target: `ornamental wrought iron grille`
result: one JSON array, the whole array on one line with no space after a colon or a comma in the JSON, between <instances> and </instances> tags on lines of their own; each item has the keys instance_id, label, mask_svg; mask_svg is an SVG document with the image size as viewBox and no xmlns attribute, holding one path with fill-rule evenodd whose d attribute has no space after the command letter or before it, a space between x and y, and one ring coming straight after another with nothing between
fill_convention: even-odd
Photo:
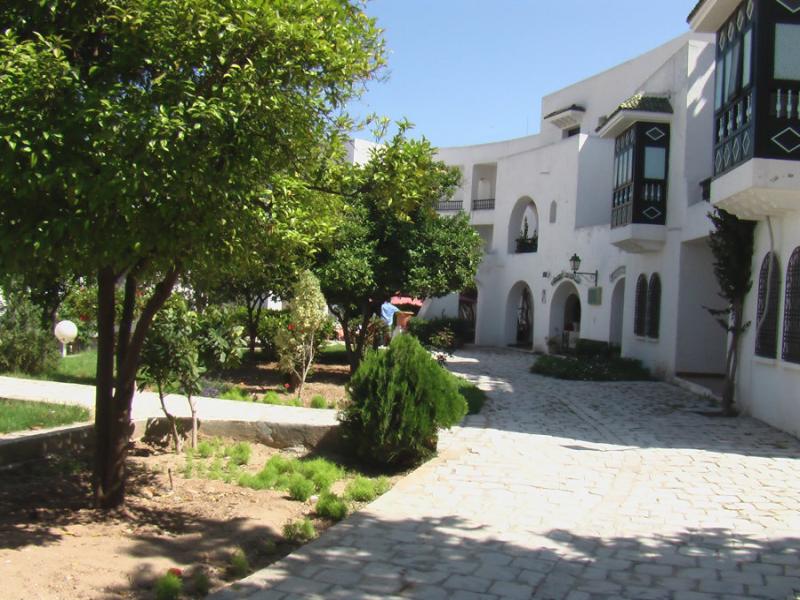
<instances>
[{"instance_id":1,"label":"ornamental wrought iron grille","mask_svg":"<svg viewBox=\"0 0 800 600\"><path fill-rule=\"evenodd\" d=\"M757 329L756 333L755 354L767 358L776 358L778 342L778 318L780 275L780 269L777 257L772 253L767 253L762 262L759 278L757 309L755 325ZM772 266L770 274L770 262Z\"/></svg>"},{"instance_id":2,"label":"ornamental wrought iron grille","mask_svg":"<svg viewBox=\"0 0 800 600\"><path fill-rule=\"evenodd\" d=\"M800 363L800 246L793 251L787 267L784 312L782 355L783 360L795 363Z\"/></svg>"},{"instance_id":3,"label":"ornamental wrought iron grille","mask_svg":"<svg viewBox=\"0 0 800 600\"><path fill-rule=\"evenodd\" d=\"M647 294L646 329L647 337L654 339L659 339L660 320L661 284L659 274L653 274L650 278Z\"/></svg>"},{"instance_id":4,"label":"ornamental wrought iron grille","mask_svg":"<svg viewBox=\"0 0 800 600\"><path fill-rule=\"evenodd\" d=\"M634 334L638 336L645 336L646 330L647 299L648 289L647 277L643 274L638 277L635 292L634 330Z\"/></svg>"}]
</instances>

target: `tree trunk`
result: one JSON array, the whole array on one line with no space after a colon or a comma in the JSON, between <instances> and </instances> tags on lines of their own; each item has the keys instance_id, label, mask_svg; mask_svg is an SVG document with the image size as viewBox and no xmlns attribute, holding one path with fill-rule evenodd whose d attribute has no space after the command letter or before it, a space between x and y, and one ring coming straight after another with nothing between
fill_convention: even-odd
<instances>
[{"instance_id":1,"label":"tree trunk","mask_svg":"<svg viewBox=\"0 0 800 600\"><path fill-rule=\"evenodd\" d=\"M191 415L192 424L191 435L191 448L196 450L198 442L198 430L197 413L196 402L191 394L186 396L189 404Z\"/></svg>"},{"instance_id":2,"label":"tree trunk","mask_svg":"<svg viewBox=\"0 0 800 600\"><path fill-rule=\"evenodd\" d=\"M133 326L135 299L137 288L136 270L143 265L138 265L126 276L124 301L118 336L115 335L115 287L119 277L109 268L100 269L98 276L98 346L95 421L96 451L93 482L94 502L98 508L115 508L121 506L125 500L126 462L129 442L133 427L130 419L138 361L144 339L154 316L168 298L177 279L179 271L177 266L170 270L156 287L141 314L134 331Z\"/></svg>"},{"instance_id":3,"label":"tree trunk","mask_svg":"<svg viewBox=\"0 0 800 600\"><path fill-rule=\"evenodd\" d=\"M165 403L165 395L160 381L157 385L159 398L162 409L170 425L170 429L173 440L175 452L179 454L181 451L181 441L177 426L177 422L176 417L169 412Z\"/></svg>"},{"instance_id":4,"label":"tree trunk","mask_svg":"<svg viewBox=\"0 0 800 600\"><path fill-rule=\"evenodd\" d=\"M723 388L722 397L722 412L728 416L736 416L735 403L735 394L736 378L738 367L739 347L743 331L742 322L742 301L737 301L731 304L731 325L730 330L731 334L730 345L726 363L726 375Z\"/></svg>"}]
</instances>

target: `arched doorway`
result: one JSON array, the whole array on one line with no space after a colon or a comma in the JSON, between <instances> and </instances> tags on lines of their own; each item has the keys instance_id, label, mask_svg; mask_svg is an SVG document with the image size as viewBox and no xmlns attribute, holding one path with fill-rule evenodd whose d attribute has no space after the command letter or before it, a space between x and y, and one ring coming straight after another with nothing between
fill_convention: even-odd
<instances>
[{"instance_id":1,"label":"arched doorway","mask_svg":"<svg viewBox=\"0 0 800 600\"><path fill-rule=\"evenodd\" d=\"M513 286L509 293L506 310L506 343L523 347L532 347L533 339L533 297L530 287L524 282L520 281Z\"/></svg>"},{"instance_id":2,"label":"arched doorway","mask_svg":"<svg viewBox=\"0 0 800 600\"><path fill-rule=\"evenodd\" d=\"M475 337L477 314L478 291L477 287L470 287L460 293L459 298L459 319L469 323L469 331L465 332L467 341L474 343Z\"/></svg>"},{"instance_id":3,"label":"arched doorway","mask_svg":"<svg viewBox=\"0 0 800 600\"><path fill-rule=\"evenodd\" d=\"M536 205L530 197L525 196L518 199L512 211L509 221L508 236L508 254L538 252L539 218Z\"/></svg>"},{"instance_id":4,"label":"arched doorway","mask_svg":"<svg viewBox=\"0 0 800 600\"><path fill-rule=\"evenodd\" d=\"M567 348L572 348L580 337L582 309L578 288L570 281L565 281L559 285L553 293L550 308L550 332L548 346L552 350Z\"/></svg>"},{"instance_id":5,"label":"arched doorway","mask_svg":"<svg viewBox=\"0 0 800 600\"><path fill-rule=\"evenodd\" d=\"M616 347L621 347L622 343L624 306L625 284L625 279L623 278L616 283L612 293L611 302L609 344Z\"/></svg>"}]
</instances>

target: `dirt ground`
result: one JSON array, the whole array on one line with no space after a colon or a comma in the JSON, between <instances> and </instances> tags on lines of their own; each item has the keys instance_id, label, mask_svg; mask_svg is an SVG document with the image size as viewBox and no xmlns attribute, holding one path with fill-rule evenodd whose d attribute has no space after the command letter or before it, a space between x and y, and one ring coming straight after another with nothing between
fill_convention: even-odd
<instances>
[{"instance_id":1,"label":"dirt ground","mask_svg":"<svg viewBox=\"0 0 800 600\"><path fill-rule=\"evenodd\" d=\"M0 472L0 597L7 599L153 598L152 582L173 567L182 569L184 581L189 583L199 569L209 576L214 589L233 579L225 573L231 556L238 547L244 550L253 569L266 566L295 549L281 538L284 524L308 515L321 532L331 523L314 518L312 504L292 501L279 491L256 491L219 481L183 478L184 457L137 443L129 460L130 480L125 512L92 510L88 464L74 459L63 459ZM254 444L249 470L256 472L276 450Z\"/></svg>"},{"instance_id":2,"label":"dirt ground","mask_svg":"<svg viewBox=\"0 0 800 600\"><path fill-rule=\"evenodd\" d=\"M312 398L317 395L323 396L327 402L333 402L337 407L341 406L346 396L345 385L349 380L350 374L348 366L339 364L322 364L318 363L306 381L301 398L307 407ZM260 363L245 365L238 369L232 370L225 373L225 380L235 384L260 397L270 390L283 394L285 390L286 376L278 370L277 363L273 362L260 362ZM288 397L294 397L291 393Z\"/></svg>"}]
</instances>

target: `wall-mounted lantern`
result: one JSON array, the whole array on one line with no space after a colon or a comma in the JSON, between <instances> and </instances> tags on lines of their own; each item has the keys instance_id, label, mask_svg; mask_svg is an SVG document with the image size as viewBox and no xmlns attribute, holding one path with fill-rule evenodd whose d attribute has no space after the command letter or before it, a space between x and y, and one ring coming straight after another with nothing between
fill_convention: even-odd
<instances>
[{"instance_id":1,"label":"wall-mounted lantern","mask_svg":"<svg viewBox=\"0 0 800 600\"><path fill-rule=\"evenodd\" d=\"M594 286L597 287L599 278L599 274L597 270L594 272L578 272L581 264L581 259L575 252L569 260L570 265L573 275L581 275L594 278Z\"/></svg>"}]
</instances>

